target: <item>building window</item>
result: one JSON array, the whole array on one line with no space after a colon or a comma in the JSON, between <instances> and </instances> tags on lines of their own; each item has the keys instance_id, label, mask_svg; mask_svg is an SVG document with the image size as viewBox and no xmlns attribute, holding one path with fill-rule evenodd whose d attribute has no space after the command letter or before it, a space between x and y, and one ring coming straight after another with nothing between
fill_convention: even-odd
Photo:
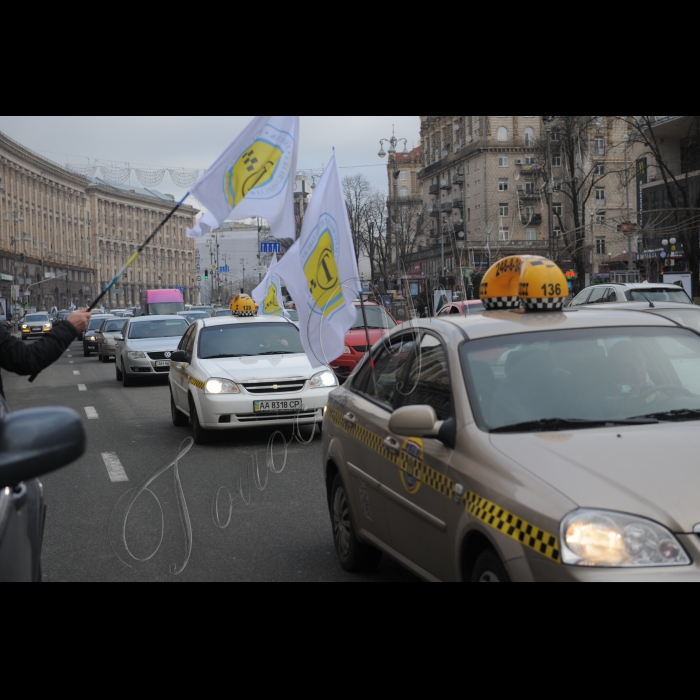
<instances>
[{"instance_id":1,"label":"building window","mask_svg":"<svg viewBox=\"0 0 700 700\"><path fill-rule=\"evenodd\" d=\"M601 163L597 163L595 167L595 175L600 176L604 176L605 174L605 164Z\"/></svg>"},{"instance_id":2,"label":"building window","mask_svg":"<svg viewBox=\"0 0 700 700\"><path fill-rule=\"evenodd\" d=\"M400 172L400 180L405 181L409 180L408 179L408 171L403 170L401 171Z\"/></svg>"},{"instance_id":3,"label":"building window","mask_svg":"<svg viewBox=\"0 0 700 700\"><path fill-rule=\"evenodd\" d=\"M406 187L402 187L404 188L401 188L400 195L402 198L406 198L409 196L409 192L407 188Z\"/></svg>"},{"instance_id":4,"label":"building window","mask_svg":"<svg viewBox=\"0 0 700 700\"><path fill-rule=\"evenodd\" d=\"M499 154L498 163L499 161L499 167L509 167L509 158L507 154Z\"/></svg>"},{"instance_id":5,"label":"building window","mask_svg":"<svg viewBox=\"0 0 700 700\"><path fill-rule=\"evenodd\" d=\"M500 178L498 188L500 192L508 192L509 188L509 182L508 178Z\"/></svg>"},{"instance_id":6,"label":"building window","mask_svg":"<svg viewBox=\"0 0 700 700\"><path fill-rule=\"evenodd\" d=\"M535 135L534 131L531 127L527 127L524 132L525 144L526 147L530 147L534 146L535 139Z\"/></svg>"},{"instance_id":7,"label":"building window","mask_svg":"<svg viewBox=\"0 0 700 700\"><path fill-rule=\"evenodd\" d=\"M502 241L510 241L510 232L508 228L501 228L499 231L499 240Z\"/></svg>"},{"instance_id":8,"label":"building window","mask_svg":"<svg viewBox=\"0 0 700 700\"><path fill-rule=\"evenodd\" d=\"M554 203L552 204L553 214L556 216L562 216L563 214L563 207L562 203Z\"/></svg>"},{"instance_id":9,"label":"building window","mask_svg":"<svg viewBox=\"0 0 700 700\"><path fill-rule=\"evenodd\" d=\"M595 141L595 147L594 145L596 155L605 155L606 151L605 139L601 138L596 138Z\"/></svg>"},{"instance_id":10,"label":"building window","mask_svg":"<svg viewBox=\"0 0 700 700\"><path fill-rule=\"evenodd\" d=\"M509 215L509 207L508 203L500 203L499 206L499 216L502 217L508 217Z\"/></svg>"},{"instance_id":11,"label":"building window","mask_svg":"<svg viewBox=\"0 0 700 700\"><path fill-rule=\"evenodd\" d=\"M507 142L508 140L508 130L504 127L500 127L497 132L497 140L500 142Z\"/></svg>"},{"instance_id":12,"label":"building window","mask_svg":"<svg viewBox=\"0 0 700 700\"><path fill-rule=\"evenodd\" d=\"M597 237L596 240L596 253L599 255L605 255L607 251L606 250L606 241L605 237Z\"/></svg>"},{"instance_id":13,"label":"building window","mask_svg":"<svg viewBox=\"0 0 700 700\"><path fill-rule=\"evenodd\" d=\"M606 202L606 193L605 188L596 188L595 194L596 206L605 206Z\"/></svg>"},{"instance_id":14,"label":"building window","mask_svg":"<svg viewBox=\"0 0 700 700\"><path fill-rule=\"evenodd\" d=\"M526 240L532 242L537 240L537 236L536 229L532 228L528 228L527 230L526 228Z\"/></svg>"}]
</instances>

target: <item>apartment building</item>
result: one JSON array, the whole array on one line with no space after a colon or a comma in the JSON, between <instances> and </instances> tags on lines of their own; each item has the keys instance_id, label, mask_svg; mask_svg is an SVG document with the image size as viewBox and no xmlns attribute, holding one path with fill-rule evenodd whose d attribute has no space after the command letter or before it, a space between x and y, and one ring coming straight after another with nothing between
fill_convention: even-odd
<instances>
[{"instance_id":1,"label":"apartment building","mask_svg":"<svg viewBox=\"0 0 700 700\"><path fill-rule=\"evenodd\" d=\"M547 171L545 127L541 116L421 116L421 136L423 147L423 166L419 173L424 202L430 219L425 249L414 253L412 257L430 276L434 283L459 288L465 275L468 281L501 257L517 254L549 255L549 215L545 175ZM630 213L628 217L625 179L622 173L634 164L625 135L627 129L623 122L613 117L575 118L587 121L582 144L572 164L565 147L567 118L554 122L552 145L554 257L560 264L581 267L581 284L608 276L614 260L627 254L629 239L622 233L623 223L634 215L636 204L634 196L630 198ZM575 190L579 201L579 230L576 236L572 198ZM579 183L585 178L591 187L579 192L572 173ZM445 270L441 273L444 235Z\"/></svg>"}]
</instances>

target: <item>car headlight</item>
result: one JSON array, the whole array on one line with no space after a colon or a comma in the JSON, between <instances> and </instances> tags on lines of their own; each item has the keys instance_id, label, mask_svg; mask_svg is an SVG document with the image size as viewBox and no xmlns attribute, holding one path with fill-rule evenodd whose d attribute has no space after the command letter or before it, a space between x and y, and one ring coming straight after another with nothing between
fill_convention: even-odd
<instances>
[{"instance_id":1,"label":"car headlight","mask_svg":"<svg viewBox=\"0 0 700 700\"><path fill-rule=\"evenodd\" d=\"M347 355L352 354L352 352L349 346L345 346L344 349L344 354Z\"/></svg>"},{"instance_id":2,"label":"car headlight","mask_svg":"<svg viewBox=\"0 0 700 700\"><path fill-rule=\"evenodd\" d=\"M91 336L87 339L90 341L96 341L96 337L95 336Z\"/></svg>"},{"instance_id":3,"label":"car headlight","mask_svg":"<svg viewBox=\"0 0 700 700\"><path fill-rule=\"evenodd\" d=\"M22 327L23 330L25 330L29 327L25 324L23 324Z\"/></svg>"},{"instance_id":4,"label":"car headlight","mask_svg":"<svg viewBox=\"0 0 700 700\"><path fill-rule=\"evenodd\" d=\"M214 395L231 394L240 394L240 389L235 383L228 380L218 379L208 379L205 385L205 393Z\"/></svg>"},{"instance_id":5,"label":"car headlight","mask_svg":"<svg viewBox=\"0 0 700 700\"><path fill-rule=\"evenodd\" d=\"M127 353L129 358L133 360L138 359L146 359L146 355L144 352L140 351L131 351Z\"/></svg>"},{"instance_id":6,"label":"car headlight","mask_svg":"<svg viewBox=\"0 0 700 700\"><path fill-rule=\"evenodd\" d=\"M50 323L46 323L48 324L44 324L43 327L45 329L51 329L51 327L52 327Z\"/></svg>"},{"instance_id":7,"label":"car headlight","mask_svg":"<svg viewBox=\"0 0 700 700\"><path fill-rule=\"evenodd\" d=\"M310 387L316 389L334 387L338 386L336 375L332 372L327 370L315 375L310 381Z\"/></svg>"},{"instance_id":8,"label":"car headlight","mask_svg":"<svg viewBox=\"0 0 700 700\"><path fill-rule=\"evenodd\" d=\"M569 565L596 567L628 568L674 566L688 566L692 562L677 539L665 527L644 518L607 511L581 510L572 513L563 520L561 525L562 561Z\"/></svg>"}]
</instances>

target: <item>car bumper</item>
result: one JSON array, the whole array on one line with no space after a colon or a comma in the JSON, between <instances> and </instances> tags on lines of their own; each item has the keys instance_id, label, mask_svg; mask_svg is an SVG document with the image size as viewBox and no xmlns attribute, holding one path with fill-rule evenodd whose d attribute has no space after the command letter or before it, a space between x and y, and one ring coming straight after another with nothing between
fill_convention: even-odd
<instances>
[{"instance_id":1,"label":"car bumper","mask_svg":"<svg viewBox=\"0 0 700 700\"><path fill-rule=\"evenodd\" d=\"M102 356L107 357L114 357L116 354L116 350L115 346L111 346L102 344L98 346L98 351Z\"/></svg>"},{"instance_id":2,"label":"car bumper","mask_svg":"<svg viewBox=\"0 0 700 700\"><path fill-rule=\"evenodd\" d=\"M348 378L354 371L357 366L364 356L359 354L354 354L352 355L345 355L339 358L330 364L331 369L341 378Z\"/></svg>"},{"instance_id":3,"label":"car bumper","mask_svg":"<svg viewBox=\"0 0 700 700\"><path fill-rule=\"evenodd\" d=\"M83 340L83 347L86 352L97 352L98 348L98 346L97 342Z\"/></svg>"},{"instance_id":4,"label":"car bumper","mask_svg":"<svg viewBox=\"0 0 700 700\"><path fill-rule=\"evenodd\" d=\"M22 329L21 332L22 337L29 338L35 338L40 337L49 332L51 329L40 330L36 331L31 329L25 330Z\"/></svg>"},{"instance_id":5,"label":"car bumper","mask_svg":"<svg viewBox=\"0 0 700 700\"><path fill-rule=\"evenodd\" d=\"M123 366L125 373L131 376L168 376L170 371L170 364L160 367L156 367L156 362L164 362L146 359L140 359L132 360L127 357L124 358Z\"/></svg>"},{"instance_id":6,"label":"car bumper","mask_svg":"<svg viewBox=\"0 0 700 700\"><path fill-rule=\"evenodd\" d=\"M234 430L260 426L309 425L322 423L330 390L324 389L314 389L295 394L279 396L253 396L245 394L238 396L216 396L197 392L196 400L198 404L200 423L206 430ZM299 412L292 413L255 414L254 401L291 401L302 400L302 408Z\"/></svg>"}]
</instances>

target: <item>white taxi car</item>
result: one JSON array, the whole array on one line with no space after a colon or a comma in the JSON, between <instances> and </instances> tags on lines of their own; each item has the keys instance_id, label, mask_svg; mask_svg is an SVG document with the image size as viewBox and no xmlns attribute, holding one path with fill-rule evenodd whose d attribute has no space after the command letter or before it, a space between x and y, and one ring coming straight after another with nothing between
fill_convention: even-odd
<instances>
[{"instance_id":1,"label":"white taxi car","mask_svg":"<svg viewBox=\"0 0 700 700\"><path fill-rule=\"evenodd\" d=\"M206 443L212 431L238 430L252 427L297 425L303 437L310 438L322 422L329 392L338 385L335 374L326 366L312 364L304 353L298 327L285 319L258 317L239 318L226 317L199 319L189 327L172 359L170 371L171 412L174 425L180 427L190 422L196 444Z\"/></svg>"},{"instance_id":2,"label":"white taxi car","mask_svg":"<svg viewBox=\"0 0 700 700\"><path fill-rule=\"evenodd\" d=\"M550 282L549 271L536 269L516 280L513 292L494 273L484 285L490 309L478 316L449 316L403 325L377 344L346 384L331 393L325 419L323 466L336 551L341 565L348 571L368 570L386 553L426 580L493 582L524 581L700 581L700 474L693 457L700 452L700 334L659 315L635 311L560 310L563 303L527 295L566 293L566 278ZM526 257L500 262L501 278L531 265L545 268L552 263Z\"/></svg>"}]
</instances>

